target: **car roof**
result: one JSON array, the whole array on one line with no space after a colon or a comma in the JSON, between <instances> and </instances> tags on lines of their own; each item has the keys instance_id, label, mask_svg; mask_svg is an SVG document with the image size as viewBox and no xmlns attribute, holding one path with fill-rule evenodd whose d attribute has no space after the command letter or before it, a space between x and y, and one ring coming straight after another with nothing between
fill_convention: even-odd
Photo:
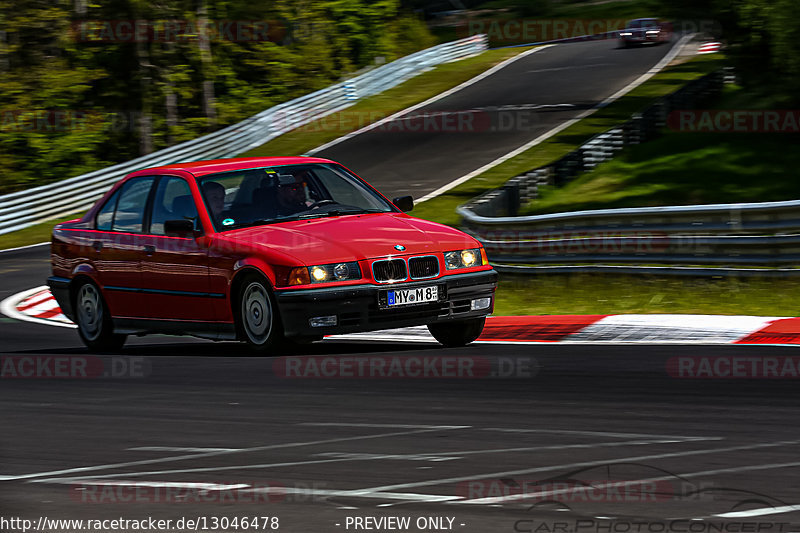
<instances>
[{"instance_id":1,"label":"car roof","mask_svg":"<svg viewBox=\"0 0 800 533\"><path fill-rule=\"evenodd\" d=\"M311 157L295 156L291 157L259 157L222 159L180 163L144 169L137 171L131 175L149 175L156 174L161 171L171 171L180 170L188 172L197 177L204 176L210 174L255 168L283 165L320 163L336 163L327 159Z\"/></svg>"}]
</instances>

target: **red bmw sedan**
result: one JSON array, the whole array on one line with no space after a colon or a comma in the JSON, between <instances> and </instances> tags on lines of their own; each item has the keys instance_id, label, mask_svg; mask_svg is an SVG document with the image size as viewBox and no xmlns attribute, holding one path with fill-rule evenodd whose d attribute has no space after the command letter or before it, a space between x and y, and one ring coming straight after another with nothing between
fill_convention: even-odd
<instances>
[{"instance_id":1,"label":"red bmw sedan","mask_svg":"<svg viewBox=\"0 0 800 533\"><path fill-rule=\"evenodd\" d=\"M445 346L461 346L479 337L487 315L492 312L497 278L480 243L464 233L447 226L409 216L414 201L408 196L389 200L343 166L326 159L303 157L233 159L180 164L137 171L121 180L81 218L55 226L52 238L52 274L47 283L65 314L77 324L80 337L91 350L120 349L128 335L161 334L191 335L216 340L240 340L266 353L283 341L308 342L328 335L426 324L434 337Z\"/></svg>"}]
</instances>

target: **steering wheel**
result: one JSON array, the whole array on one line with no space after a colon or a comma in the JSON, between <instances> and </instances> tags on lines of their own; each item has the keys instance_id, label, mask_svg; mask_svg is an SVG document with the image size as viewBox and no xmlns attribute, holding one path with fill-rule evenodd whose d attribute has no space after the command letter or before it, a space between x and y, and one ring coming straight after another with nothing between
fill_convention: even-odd
<instances>
[{"instance_id":1,"label":"steering wheel","mask_svg":"<svg viewBox=\"0 0 800 533\"><path fill-rule=\"evenodd\" d=\"M315 209L321 206L331 204L338 203L333 200L329 199L324 199L317 201L307 207L307 209Z\"/></svg>"}]
</instances>

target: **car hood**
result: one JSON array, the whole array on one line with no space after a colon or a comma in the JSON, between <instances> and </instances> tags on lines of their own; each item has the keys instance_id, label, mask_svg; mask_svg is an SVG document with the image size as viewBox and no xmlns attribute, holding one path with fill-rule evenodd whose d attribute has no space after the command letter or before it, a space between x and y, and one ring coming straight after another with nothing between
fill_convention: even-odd
<instances>
[{"instance_id":1,"label":"car hood","mask_svg":"<svg viewBox=\"0 0 800 533\"><path fill-rule=\"evenodd\" d=\"M239 229L216 235L220 240L229 244L240 245L293 256L306 265L358 260L396 255L417 255L479 246L478 242L466 234L448 226L414 218L403 213L380 213L378 214L352 215L286 222ZM406 248L401 251L395 249L396 244Z\"/></svg>"}]
</instances>

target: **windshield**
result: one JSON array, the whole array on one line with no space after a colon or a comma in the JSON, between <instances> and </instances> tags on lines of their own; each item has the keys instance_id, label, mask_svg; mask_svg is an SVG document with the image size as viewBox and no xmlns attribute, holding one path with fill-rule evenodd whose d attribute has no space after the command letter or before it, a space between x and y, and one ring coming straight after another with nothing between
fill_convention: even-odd
<instances>
[{"instance_id":1,"label":"windshield","mask_svg":"<svg viewBox=\"0 0 800 533\"><path fill-rule=\"evenodd\" d=\"M304 164L248 169L205 176L198 181L207 207L217 231L224 231L241 227L301 219L396 211L392 205L341 166L330 164Z\"/></svg>"}]
</instances>

